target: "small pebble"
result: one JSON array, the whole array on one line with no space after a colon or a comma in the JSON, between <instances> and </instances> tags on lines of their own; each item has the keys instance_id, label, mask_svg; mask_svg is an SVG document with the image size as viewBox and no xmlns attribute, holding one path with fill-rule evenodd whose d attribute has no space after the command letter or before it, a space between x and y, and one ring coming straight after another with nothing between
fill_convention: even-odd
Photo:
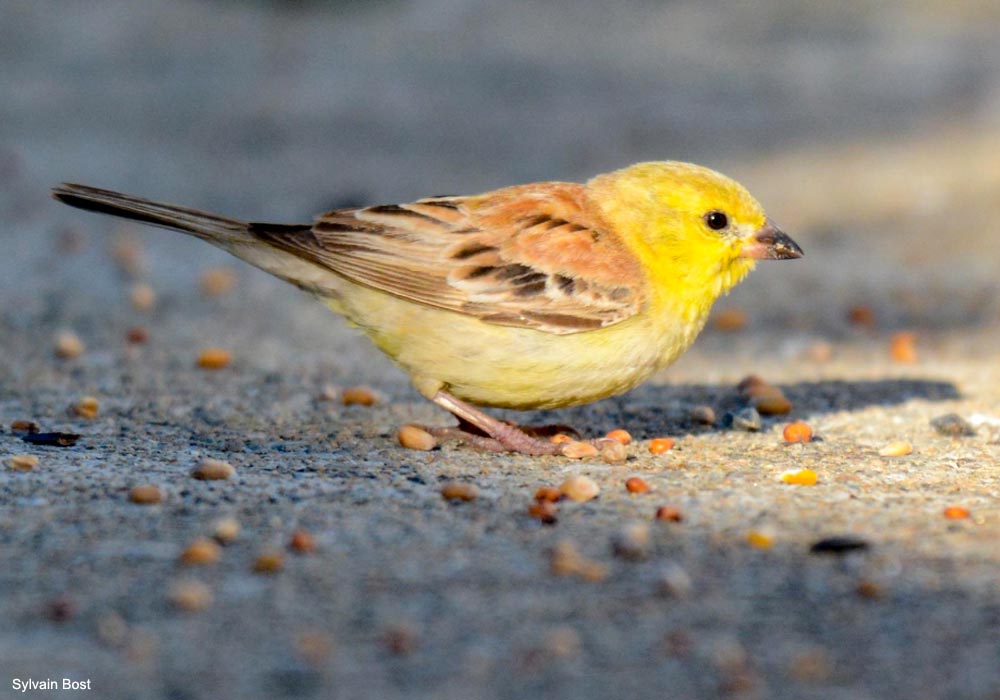
<instances>
[{"instance_id":1,"label":"small pebble","mask_svg":"<svg viewBox=\"0 0 1000 700\"><path fill-rule=\"evenodd\" d=\"M81 436L79 434L59 432L39 432L37 433L22 433L20 436L23 441L33 444L63 447L70 447L76 444Z\"/></svg>"},{"instance_id":2,"label":"small pebble","mask_svg":"<svg viewBox=\"0 0 1000 700\"><path fill-rule=\"evenodd\" d=\"M78 611L78 606L75 600L67 596L62 596L50 601L49 601L46 607L46 615L51 621L60 623L65 622L75 617Z\"/></svg>"},{"instance_id":3,"label":"small pebble","mask_svg":"<svg viewBox=\"0 0 1000 700\"><path fill-rule=\"evenodd\" d=\"M851 552L867 550L870 546L867 541L857 537L851 536L837 536L822 539L812 544L810 548L810 552L816 554L832 554L836 555L845 554Z\"/></svg>"},{"instance_id":4,"label":"small pebble","mask_svg":"<svg viewBox=\"0 0 1000 700\"><path fill-rule=\"evenodd\" d=\"M218 562L221 552L219 545L207 538L199 537L190 543L184 550L180 556L179 560L182 565L189 566L198 566L212 564Z\"/></svg>"},{"instance_id":5,"label":"small pebble","mask_svg":"<svg viewBox=\"0 0 1000 700\"><path fill-rule=\"evenodd\" d=\"M279 572L283 569L284 563L284 557L279 551L268 551L260 554L254 562L252 569L253 573L266 574L271 574Z\"/></svg>"},{"instance_id":6,"label":"small pebble","mask_svg":"<svg viewBox=\"0 0 1000 700\"><path fill-rule=\"evenodd\" d=\"M732 332L741 330L746 327L748 320L747 314L742 309L728 309L720 311L716 314L713 320L714 329L724 332Z\"/></svg>"},{"instance_id":7,"label":"small pebble","mask_svg":"<svg viewBox=\"0 0 1000 700\"><path fill-rule=\"evenodd\" d=\"M951 506L944 509L943 513L945 518L952 519L965 519L970 517L970 511L966 508L959 506Z\"/></svg>"},{"instance_id":8,"label":"small pebble","mask_svg":"<svg viewBox=\"0 0 1000 700\"><path fill-rule=\"evenodd\" d=\"M618 442L623 445L629 445L632 441L632 436L625 429L616 429L607 433L605 437Z\"/></svg>"},{"instance_id":9,"label":"small pebble","mask_svg":"<svg viewBox=\"0 0 1000 700\"><path fill-rule=\"evenodd\" d=\"M895 441L889 443L880 449L878 453L881 456L892 457L910 455L913 451L913 446L908 441Z\"/></svg>"},{"instance_id":10,"label":"small pebble","mask_svg":"<svg viewBox=\"0 0 1000 700\"><path fill-rule=\"evenodd\" d=\"M220 460L210 458L206 458L201 460L197 466L191 472L191 476L196 479L201 480L223 480L231 478L235 474L235 470L233 466L227 462Z\"/></svg>"},{"instance_id":11,"label":"small pebble","mask_svg":"<svg viewBox=\"0 0 1000 700\"><path fill-rule=\"evenodd\" d=\"M478 497L479 493L478 488L473 484L452 481L446 483L441 487L440 492L442 496L445 500L472 501Z\"/></svg>"},{"instance_id":12,"label":"small pebble","mask_svg":"<svg viewBox=\"0 0 1000 700\"><path fill-rule=\"evenodd\" d=\"M692 579L685 569L673 562L669 562L663 567L659 573L657 586L659 594L675 598L685 598L691 593L694 587Z\"/></svg>"},{"instance_id":13,"label":"small pebble","mask_svg":"<svg viewBox=\"0 0 1000 700\"><path fill-rule=\"evenodd\" d=\"M344 405L352 405L371 406L377 403L378 399L376 395L370 388L361 386L344 388L341 396L341 400Z\"/></svg>"},{"instance_id":14,"label":"small pebble","mask_svg":"<svg viewBox=\"0 0 1000 700\"><path fill-rule=\"evenodd\" d=\"M65 331L58 334L55 339L54 351L57 357L64 359L74 359L82 355L85 351L85 345L75 333L69 331Z\"/></svg>"},{"instance_id":15,"label":"small pebble","mask_svg":"<svg viewBox=\"0 0 1000 700\"><path fill-rule=\"evenodd\" d=\"M180 581L173 584L169 589L168 598L171 604L182 611L191 613L203 611L211 605L213 600L212 592L206 584L196 581Z\"/></svg>"},{"instance_id":16,"label":"small pebble","mask_svg":"<svg viewBox=\"0 0 1000 700\"><path fill-rule=\"evenodd\" d=\"M713 408L706 405L700 405L691 409L690 418L693 423L700 425L713 426L716 422L716 414Z\"/></svg>"},{"instance_id":17,"label":"small pebble","mask_svg":"<svg viewBox=\"0 0 1000 700\"><path fill-rule=\"evenodd\" d=\"M933 428L940 434L953 437L970 436L976 435L976 429L966 420L957 414L950 413L933 418L930 423Z\"/></svg>"},{"instance_id":18,"label":"small pebble","mask_svg":"<svg viewBox=\"0 0 1000 700\"><path fill-rule=\"evenodd\" d=\"M213 267L205 269L201 274L199 281L200 289L203 295L211 297L217 297L230 293L235 287L237 279L236 274L230 267Z\"/></svg>"},{"instance_id":19,"label":"small pebble","mask_svg":"<svg viewBox=\"0 0 1000 700\"><path fill-rule=\"evenodd\" d=\"M308 554L316 551L316 544L315 539L311 533L303 529L296 529L290 538L288 546L294 552L301 554Z\"/></svg>"},{"instance_id":20,"label":"small pebble","mask_svg":"<svg viewBox=\"0 0 1000 700\"><path fill-rule=\"evenodd\" d=\"M554 502L547 500L539 500L531 503L528 508L528 515L539 520L544 524L555 524L557 520L558 509Z\"/></svg>"},{"instance_id":21,"label":"small pebble","mask_svg":"<svg viewBox=\"0 0 1000 700\"><path fill-rule=\"evenodd\" d=\"M554 487L548 486L542 486L537 489L534 495L534 499L537 501L547 501L554 502L559 500L563 496L560 490Z\"/></svg>"},{"instance_id":22,"label":"small pebble","mask_svg":"<svg viewBox=\"0 0 1000 700\"><path fill-rule=\"evenodd\" d=\"M684 520L682 511L678 508L671 506L660 506L655 513L655 519L658 520L672 522L681 522Z\"/></svg>"},{"instance_id":23,"label":"small pebble","mask_svg":"<svg viewBox=\"0 0 1000 700\"><path fill-rule=\"evenodd\" d=\"M39 459L37 456L25 454L12 455L8 460L8 464L11 469L18 471L30 471L39 464Z\"/></svg>"},{"instance_id":24,"label":"small pebble","mask_svg":"<svg viewBox=\"0 0 1000 700\"><path fill-rule=\"evenodd\" d=\"M660 455L672 449L675 444L674 438L664 437L652 439L649 443L648 450L652 455Z\"/></svg>"},{"instance_id":25,"label":"small pebble","mask_svg":"<svg viewBox=\"0 0 1000 700\"><path fill-rule=\"evenodd\" d=\"M11 423L10 429L12 433L16 435L27 434L36 434L40 432L40 427L36 422L25 420L16 420Z\"/></svg>"},{"instance_id":26,"label":"small pebble","mask_svg":"<svg viewBox=\"0 0 1000 700\"><path fill-rule=\"evenodd\" d=\"M117 235L111 246L111 256L121 272L127 276L133 278L141 276L145 270L145 261L140 243L130 234L122 232Z\"/></svg>"},{"instance_id":27,"label":"small pebble","mask_svg":"<svg viewBox=\"0 0 1000 700\"><path fill-rule=\"evenodd\" d=\"M130 303L135 311L145 312L149 311L156 305L156 294L154 290L150 285L143 283L137 283L130 288L129 295Z\"/></svg>"},{"instance_id":28,"label":"small pebble","mask_svg":"<svg viewBox=\"0 0 1000 700\"><path fill-rule=\"evenodd\" d=\"M562 447L561 454L572 459L581 459L596 456L599 452L597 447L591 443L571 440L570 442L566 442Z\"/></svg>"},{"instance_id":29,"label":"small pebble","mask_svg":"<svg viewBox=\"0 0 1000 700\"><path fill-rule=\"evenodd\" d=\"M418 645L418 636L416 631L411 625L403 623L397 623L389 626L384 630L382 636L384 645L389 652L395 655L408 655L414 652Z\"/></svg>"},{"instance_id":30,"label":"small pebble","mask_svg":"<svg viewBox=\"0 0 1000 700\"><path fill-rule=\"evenodd\" d=\"M918 355L916 347L916 334L912 332L898 332L891 336L889 350L890 356L893 361L899 363L911 364L918 362Z\"/></svg>"},{"instance_id":31,"label":"small pebble","mask_svg":"<svg viewBox=\"0 0 1000 700\"><path fill-rule=\"evenodd\" d=\"M625 485L629 493L638 494L648 493L651 489L648 483L642 478L637 476L633 476L626 480Z\"/></svg>"},{"instance_id":32,"label":"small pebble","mask_svg":"<svg viewBox=\"0 0 1000 700\"><path fill-rule=\"evenodd\" d=\"M793 403L778 390L753 398L753 405L761 415L784 415L792 411Z\"/></svg>"},{"instance_id":33,"label":"small pebble","mask_svg":"<svg viewBox=\"0 0 1000 700\"><path fill-rule=\"evenodd\" d=\"M232 358L230 353L225 349L214 347L210 347L202 350L197 359L196 363L199 368L211 370L219 370L228 366L231 362Z\"/></svg>"},{"instance_id":34,"label":"small pebble","mask_svg":"<svg viewBox=\"0 0 1000 700\"><path fill-rule=\"evenodd\" d=\"M548 654L560 658L572 658L579 655L582 645L579 633L571 627L567 626L559 626L548 633L543 644L544 651Z\"/></svg>"},{"instance_id":35,"label":"small pebble","mask_svg":"<svg viewBox=\"0 0 1000 700\"><path fill-rule=\"evenodd\" d=\"M104 645L111 647L118 647L122 646L128 637L129 627L122 617L114 612L112 612L101 617L97 622L97 636Z\"/></svg>"},{"instance_id":36,"label":"small pebble","mask_svg":"<svg viewBox=\"0 0 1000 700\"><path fill-rule=\"evenodd\" d=\"M747 532L746 537L747 543L752 547L759 549L768 549L772 547L775 539L772 533L768 531L755 529Z\"/></svg>"},{"instance_id":37,"label":"small pebble","mask_svg":"<svg viewBox=\"0 0 1000 700\"><path fill-rule=\"evenodd\" d=\"M597 497L600 492L600 488L594 480L584 475L575 475L566 479L559 487L561 493L568 498L577 502L585 502Z\"/></svg>"},{"instance_id":38,"label":"small pebble","mask_svg":"<svg viewBox=\"0 0 1000 700\"><path fill-rule=\"evenodd\" d=\"M884 593L882 586L870 580L864 579L858 582L855 588L855 592L861 597L871 600L875 600L883 597Z\"/></svg>"},{"instance_id":39,"label":"small pebble","mask_svg":"<svg viewBox=\"0 0 1000 700\"><path fill-rule=\"evenodd\" d=\"M213 530L213 538L221 544L226 545L230 544L238 538L241 531L241 527L239 523L235 518L220 518L214 523Z\"/></svg>"},{"instance_id":40,"label":"small pebble","mask_svg":"<svg viewBox=\"0 0 1000 700\"><path fill-rule=\"evenodd\" d=\"M768 382L758 375L752 374L741 379L736 388L739 394L745 398L751 398L758 393L764 391L771 389L772 387Z\"/></svg>"},{"instance_id":41,"label":"small pebble","mask_svg":"<svg viewBox=\"0 0 1000 700\"><path fill-rule=\"evenodd\" d=\"M603 441L600 450L600 454L603 461L609 464L615 464L625 462L628 456L628 450L625 444L613 439Z\"/></svg>"},{"instance_id":42,"label":"small pebble","mask_svg":"<svg viewBox=\"0 0 1000 700\"><path fill-rule=\"evenodd\" d=\"M437 445L437 440L432 434L421 428L412 424L402 425L397 434L397 440L403 448L424 451L429 451L434 449Z\"/></svg>"},{"instance_id":43,"label":"small pebble","mask_svg":"<svg viewBox=\"0 0 1000 700\"><path fill-rule=\"evenodd\" d=\"M78 416L85 419L92 420L97 418L99 411L99 403L98 399L92 396L86 396L79 400L72 408L73 413Z\"/></svg>"},{"instance_id":44,"label":"small pebble","mask_svg":"<svg viewBox=\"0 0 1000 700\"><path fill-rule=\"evenodd\" d=\"M148 331L144 327L136 326L128 329L126 333L126 339L128 343L135 344L143 344L147 342L149 337Z\"/></svg>"},{"instance_id":45,"label":"small pebble","mask_svg":"<svg viewBox=\"0 0 1000 700\"><path fill-rule=\"evenodd\" d=\"M788 424L783 431L783 437L786 442L791 443L807 443L811 441L813 437L813 433L812 429L807 423L799 421Z\"/></svg>"},{"instance_id":46,"label":"small pebble","mask_svg":"<svg viewBox=\"0 0 1000 700\"><path fill-rule=\"evenodd\" d=\"M810 469L800 469L796 470L789 470L782 473L779 478L784 483L792 485L811 486L816 484L818 480L818 476L816 472Z\"/></svg>"},{"instance_id":47,"label":"small pebble","mask_svg":"<svg viewBox=\"0 0 1000 700\"><path fill-rule=\"evenodd\" d=\"M650 526L644 522L632 522L621 527L612 538L612 550L615 555L626 559L635 560L646 559L650 553L651 545Z\"/></svg>"},{"instance_id":48,"label":"small pebble","mask_svg":"<svg viewBox=\"0 0 1000 700\"><path fill-rule=\"evenodd\" d=\"M147 484L133 487L128 494L129 501L137 504L148 505L161 503L164 499L164 495L161 489L155 485Z\"/></svg>"},{"instance_id":49,"label":"small pebble","mask_svg":"<svg viewBox=\"0 0 1000 700\"><path fill-rule=\"evenodd\" d=\"M758 432L761 428L761 417L759 412L755 408L747 407L733 412L727 412L723 418L723 426L736 430L748 432Z\"/></svg>"}]
</instances>

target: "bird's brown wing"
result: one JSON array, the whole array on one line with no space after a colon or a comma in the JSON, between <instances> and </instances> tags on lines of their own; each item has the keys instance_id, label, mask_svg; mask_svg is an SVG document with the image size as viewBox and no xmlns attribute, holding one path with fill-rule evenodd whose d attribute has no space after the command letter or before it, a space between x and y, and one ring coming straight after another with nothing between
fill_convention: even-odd
<instances>
[{"instance_id":1,"label":"bird's brown wing","mask_svg":"<svg viewBox=\"0 0 1000 700\"><path fill-rule=\"evenodd\" d=\"M250 233L277 247L308 260L354 282L424 305L471 315L490 323L531 328L555 334L566 334L595 329L617 323L638 313L644 301L644 277L637 261L606 226L588 200L583 184L548 183L509 188L481 196L428 198L407 204L332 211L317 218L313 226L274 226L252 223Z\"/></svg>"}]
</instances>

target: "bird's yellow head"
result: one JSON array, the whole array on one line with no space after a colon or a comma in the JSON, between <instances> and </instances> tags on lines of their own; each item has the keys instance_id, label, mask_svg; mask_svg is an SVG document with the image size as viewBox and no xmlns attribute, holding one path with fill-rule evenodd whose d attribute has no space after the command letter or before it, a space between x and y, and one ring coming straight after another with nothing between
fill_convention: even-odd
<instances>
[{"instance_id":1,"label":"bird's yellow head","mask_svg":"<svg viewBox=\"0 0 1000 700\"><path fill-rule=\"evenodd\" d=\"M794 242L769 222L760 204L738 182L707 168L682 162L648 162L596 177L588 184L602 213L647 270L654 290L695 305L705 312L719 295L727 292L752 270L757 259L783 259L801 257L802 251Z\"/></svg>"}]
</instances>

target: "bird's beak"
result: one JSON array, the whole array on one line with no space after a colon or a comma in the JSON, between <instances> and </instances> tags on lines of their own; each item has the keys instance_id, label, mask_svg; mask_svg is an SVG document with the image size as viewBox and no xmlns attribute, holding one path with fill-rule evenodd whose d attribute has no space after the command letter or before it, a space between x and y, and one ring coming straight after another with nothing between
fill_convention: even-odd
<instances>
[{"instance_id":1,"label":"bird's beak","mask_svg":"<svg viewBox=\"0 0 1000 700\"><path fill-rule=\"evenodd\" d=\"M786 234L781 231L768 219L764 224L743 247L740 253L740 257L762 260L777 260L801 258L804 254L802 249Z\"/></svg>"}]
</instances>

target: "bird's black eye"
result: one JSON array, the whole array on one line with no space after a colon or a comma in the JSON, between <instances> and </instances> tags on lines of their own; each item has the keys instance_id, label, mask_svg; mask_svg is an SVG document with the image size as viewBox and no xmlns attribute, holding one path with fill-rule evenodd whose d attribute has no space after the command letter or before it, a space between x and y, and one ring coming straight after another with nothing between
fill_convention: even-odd
<instances>
[{"instance_id":1,"label":"bird's black eye","mask_svg":"<svg viewBox=\"0 0 1000 700\"><path fill-rule=\"evenodd\" d=\"M711 211L704 216L704 220L709 228L717 231L725 229L729 224L729 220L726 214L720 211Z\"/></svg>"}]
</instances>

